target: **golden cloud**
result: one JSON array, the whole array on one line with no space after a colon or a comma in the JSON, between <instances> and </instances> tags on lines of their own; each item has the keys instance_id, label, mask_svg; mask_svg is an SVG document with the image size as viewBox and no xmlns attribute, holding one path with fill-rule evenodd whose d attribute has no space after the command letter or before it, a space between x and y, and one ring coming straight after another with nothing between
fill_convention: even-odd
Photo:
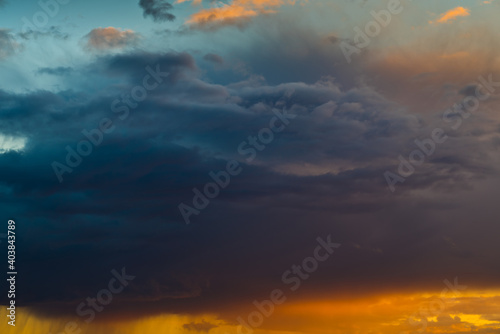
<instances>
[{"instance_id":1,"label":"golden cloud","mask_svg":"<svg viewBox=\"0 0 500 334\"><path fill-rule=\"evenodd\" d=\"M99 28L93 29L90 33L86 35L87 41L87 47L90 49L100 50L117 49L123 48L136 42L138 38L138 35L134 31L130 30L123 30L112 27L105 28Z\"/></svg>"},{"instance_id":2,"label":"golden cloud","mask_svg":"<svg viewBox=\"0 0 500 334\"><path fill-rule=\"evenodd\" d=\"M216 7L208 8L204 8L191 16L186 22L189 26L206 27L214 28L226 25L235 24L239 24L246 22L250 19L259 15L275 13L279 7L286 5L294 5L297 0L235 0L229 4L220 4ZM200 4L200 1L196 0L192 0L194 5ZM191 0L178 0L177 3L182 3Z\"/></svg>"},{"instance_id":3,"label":"golden cloud","mask_svg":"<svg viewBox=\"0 0 500 334\"><path fill-rule=\"evenodd\" d=\"M459 17L469 16L470 14L470 10L466 8L460 6L455 8L454 8L442 14L441 15L437 21L434 22L437 23L445 23L451 20L453 20Z\"/></svg>"}]
</instances>

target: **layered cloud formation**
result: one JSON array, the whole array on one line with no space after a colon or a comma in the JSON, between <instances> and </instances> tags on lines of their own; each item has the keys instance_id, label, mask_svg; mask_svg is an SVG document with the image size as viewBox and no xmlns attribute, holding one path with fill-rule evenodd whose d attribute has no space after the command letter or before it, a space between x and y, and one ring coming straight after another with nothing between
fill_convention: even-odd
<instances>
[{"instance_id":1,"label":"layered cloud formation","mask_svg":"<svg viewBox=\"0 0 500 334\"><path fill-rule=\"evenodd\" d=\"M74 71L102 76L102 82L111 80L109 88L92 93L65 91L54 93L40 91L26 94L2 93L2 135L29 137L23 152L9 151L0 155L4 199L12 215L31 222L21 229L27 241L22 251L28 262L26 277L31 277L46 264L38 262L37 257L54 256L53 275L66 278L48 291L45 280L31 281L19 301L45 312L61 308L89 293L106 273L98 268L126 263L131 272L140 272L135 287L123 296L123 312L131 302L146 312L212 310L258 295L273 285L274 268L283 268L300 254L317 235L332 233L346 245L321 279L308 289L339 294L347 286L362 286L367 274L373 284L364 291L404 288L410 284L433 284L436 276L459 275L471 283L488 286L495 275L495 253L487 240L473 246L467 216L456 218L453 231L438 215L462 204L446 200L448 191L468 188L476 180L497 175L494 159L489 154L497 149L496 129L479 131L490 119L472 119L467 131L457 134L400 187L399 195L390 194L383 176L384 170L397 167L397 154L404 154L415 138L424 138L431 127L372 89L362 86L346 90L329 77L312 84L298 82L270 85L258 78L226 85L210 83L202 79L197 61L189 54L131 53L98 58L94 64ZM185 226L177 205L192 198L192 189L209 181L208 172L222 170L229 159L238 159L245 170L194 222L194 228ZM81 131L96 128L104 116L113 119L116 130L105 138L99 147L59 183L51 166L52 161L65 161L67 144L74 148L83 137ZM112 101L142 81L148 65L171 74L124 122L115 116L111 108ZM276 110L285 110L298 116L250 165L238 152L239 143L266 126ZM60 237L52 240L50 249L44 249L44 241L35 238L47 228ZM246 262L265 254L274 254L255 268ZM461 270L452 266L444 273L440 263L461 260ZM254 244L264 230L272 242ZM485 216L481 223L489 230L494 222ZM82 268L95 273L92 279L81 275ZM220 230L226 231L236 243L226 241ZM478 256L485 262L479 269L474 263ZM248 281L262 281L260 286L246 286ZM80 294L69 293L75 285L82 289ZM436 199L419 198L418 193L431 195ZM300 248L292 241L301 235ZM450 247L445 237L460 245ZM115 79L121 82L119 89L112 86ZM418 245L418 240L427 244L424 251ZM436 213L429 215L430 202ZM73 259L72 265L65 262L68 256ZM279 241L284 232L289 238ZM486 237L478 230L477 238ZM475 275L466 274L474 267Z\"/></svg>"},{"instance_id":2,"label":"layered cloud formation","mask_svg":"<svg viewBox=\"0 0 500 334\"><path fill-rule=\"evenodd\" d=\"M224 3L145 1L133 5L140 23L105 22L73 30L64 25L23 33L10 29L0 30L1 66L6 70L0 96L0 209L18 222L18 255L24 271L19 277L21 323L31 333L60 332L66 322L75 317L75 306L107 285L111 269L125 268L136 278L91 325L81 324L87 333L136 333L168 328L173 332L222 334L235 330L237 317L253 311L253 301L267 299L271 290L282 287L282 273L312 253L317 238L329 236L342 245L256 332L347 333L397 333L419 329L407 321L426 321L428 331L495 333L499 331L498 205L500 130L498 106L500 87L499 44L495 27L476 22L475 15L490 23L494 16L484 3L473 11L472 5L440 4L428 11L404 2L404 10L348 64L338 44L355 39L355 28L376 20L369 11L386 9L386 4L316 2L234 1ZM179 204L193 205L194 190L214 181L210 173L224 171L233 160L243 170L186 225ZM443 296L447 308L434 315L418 314L420 304L434 301L455 277L468 288L458 297ZM430 151L392 193L385 176L387 171L397 174L403 160L410 161L414 150ZM265 145L251 144L272 125L283 126ZM93 141L98 142L75 164L67 157ZM476 96L482 96L473 112L459 104ZM445 142L429 144L435 130L441 128ZM69 166L59 176L53 162ZM288 121L271 121L284 114L293 115ZM181 18L174 29L170 25L174 15ZM246 22L246 30L228 28Z\"/></svg>"}]
</instances>

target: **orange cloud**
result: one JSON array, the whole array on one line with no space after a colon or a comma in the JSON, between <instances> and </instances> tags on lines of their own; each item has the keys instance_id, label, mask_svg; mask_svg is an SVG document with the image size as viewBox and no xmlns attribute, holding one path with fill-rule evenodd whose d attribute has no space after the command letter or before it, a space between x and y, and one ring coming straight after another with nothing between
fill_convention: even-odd
<instances>
[{"instance_id":1,"label":"orange cloud","mask_svg":"<svg viewBox=\"0 0 500 334\"><path fill-rule=\"evenodd\" d=\"M264 14L275 13L277 8L287 4L295 5L296 0L234 0L232 3L219 5L220 6L200 10L200 11L194 14L187 20L186 24L193 26L214 28L230 24L239 24L247 21L253 17ZM190 0L178 0L177 3L185 2ZM199 1L194 0L194 4L199 4Z\"/></svg>"},{"instance_id":2,"label":"orange cloud","mask_svg":"<svg viewBox=\"0 0 500 334\"><path fill-rule=\"evenodd\" d=\"M118 318L112 321L87 323L78 317L56 318L45 318L32 313L26 308L16 308L18 319L16 325L20 333L41 334L63 332L69 321L77 328L72 332L91 333L111 333L134 334L166 332L173 334L219 334L236 333L277 334L291 333L300 334L343 334L376 333L393 334L425 332L430 334L475 332L476 333L498 333L500 329L500 320L498 313L500 306L500 290L470 290L450 291L444 286L436 291L429 291L369 296L345 299L334 295L320 299L302 300L296 295L286 300L284 304L275 305L270 315L262 317L261 325L248 330L240 327L237 316L247 320L251 313L257 311L253 303L249 302L242 308L229 305L227 313L221 314L162 314L140 319ZM5 319L8 313L3 306L0 310L0 318Z\"/></svg>"},{"instance_id":3,"label":"orange cloud","mask_svg":"<svg viewBox=\"0 0 500 334\"><path fill-rule=\"evenodd\" d=\"M138 36L134 31L130 30L122 30L112 27L105 28L97 28L92 30L87 36L87 47L91 49L102 50L114 49L119 48L123 48L127 46L136 42L138 38Z\"/></svg>"},{"instance_id":4,"label":"orange cloud","mask_svg":"<svg viewBox=\"0 0 500 334\"><path fill-rule=\"evenodd\" d=\"M458 17L469 16L470 14L470 10L466 8L460 6L447 11L448 12L442 13L440 17L436 22L437 23L445 23Z\"/></svg>"}]
</instances>

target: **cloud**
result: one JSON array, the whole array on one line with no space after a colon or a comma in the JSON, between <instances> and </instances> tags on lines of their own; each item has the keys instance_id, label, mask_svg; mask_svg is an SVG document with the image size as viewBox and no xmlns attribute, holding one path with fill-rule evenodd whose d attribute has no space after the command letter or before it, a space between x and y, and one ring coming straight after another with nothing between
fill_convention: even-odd
<instances>
[{"instance_id":1,"label":"cloud","mask_svg":"<svg viewBox=\"0 0 500 334\"><path fill-rule=\"evenodd\" d=\"M128 46L133 45L138 41L139 36L134 31L130 30L123 30L112 27L105 28L98 28L94 29L88 34L84 37L88 40L86 45L89 49L98 50L123 49Z\"/></svg>"},{"instance_id":2,"label":"cloud","mask_svg":"<svg viewBox=\"0 0 500 334\"><path fill-rule=\"evenodd\" d=\"M203 55L203 59L209 62L211 62L217 64L223 64L224 62L223 58L220 56L216 54L210 53Z\"/></svg>"},{"instance_id":3,"label":"cloud","mask_svg":"<svg viewBox=\"0 0 500 334\"><path fill-rule=\"evenodd\" d=\"M103 49L116 48L124 50L86 57L83 65L75 58L44 68L38 60L33 68L39 80L68 82L67 90L0 91L0 177L0 210L20 221L20 250L24 265L18 283L24 290L18 297L20 319L33 323L29 315L44 314L75 317L75 307L105 287L112 268L127 267L127 272L138 277L91 326L81 332L104 333L130 333L134 318L139 318L137 332L149 333L164 327L173 332L224 334L223 324L255 310L252 301L269 299L269 292L282 287L281 273L312 253L317 237L329 235L344 246L267 320L262 329L316 333L323 322L331 333L381 332L395 334L411 329L406 320L428 296L414 298L406 292L443 290L442 279L458 276L468 286L499 287L498 208L500 128L497 97L483 102L458 131L449 131L449 124L441 122L442 105L450 106L476 90L470 83L481 74L493 73L494 82L500 79L489 62L497 63L497 37L467 28L468 38L459 38L464 27L428 26L435 38L422 34L422 41L409 40L372 58L362 54L348 67L337 45L348 35L324 29L321 33L300 25L302 13L257 18L242 37L241 31L225 30L215 46L193 48L193 54L144 52L126 46L129 35L118 29L95 31ZM386 170L397 170L399 153L406 157L415 147L414 139L426 140L435 127L445 127L449 138L392 195L382 175ZM179 202L191 203L194 189L213 181L208 173L220 171L235 158L244 170L186 227L178 210ZM85 137L82 131L96 129L104 117L112 119L115 129L59 184L50 165L54 161L65 162L68 146L74 148ZM298 115L252 162L238 152L238 146L263 130L278 111ZM117 117L115 100L124 98L144 85L147 66L171 73L124 121ZM338 302L339 298L358 299L405 290L400 296L355 304ZM244 63L249 73L237 76L224 73L236 61ZM486 311L485 299L469 304L470 312ZM299 305L307 297L329 300L330 304ZM489 318L498 319L498 301L491 301ZM67 318L59 328L38 328L31 333L61 332ZM175 327L166 322L167 313L181 314ZM158 326L144 327L143 315L158 319ZM184 314L215 314L205 321ZM442 316L435 324L458 325ZM125 317L124 330L114 329ZM369 52L380 44L373 38ZM454 310L454 314L467 312L467 307ZM325 7L320 10L334 23ZM6 295L1 295L0 303L8 303ZM120 110L131 106L120 101ZM377 310L386 315L374 318Z\"/></svg>"},{"instance_id":4,"label":"cloud","mask_svg":"<svg viewBox=\"0 0 500 334\"><path fill-rule=\"evenodd\" d=\"M463 131L456 132L392 195L383 178L384 170L397 168L399 154L407 154L415 148L413 140L428 138L431 128L441 126L438 110L421 107L429 101L427 83L412 86L406 79L424 73L438 73L424 79L441 86L448 82L459 83L456 95L467 85L458 75L466 73L489 73L487 68L472 67L453 72L444 65L464 58L439 59L440 49L430 53L420 45L408 45L413 57L409 63L405 50L382 59L370 59L373 70L359 59L360 66L349 66L324 37L283 21L277 29L255 24L249 31L260 37L232 48L229 56L222 47L216 52L228 65L234 55L259 75L235 80L213 77L206 60L218 62L219 58L196 52L196 58L186 53L143 53L129 50L95 58L91 65L73 68L93 79L100 89L90 90L72 86L70 91L52 92L36 91L23 94L0 92L0 133L30 138L22 154L11 151L0 156L1 192L9 195L0 208L27 223L24 252L30 260L25 277L31 277L47 265L36 260L50 256L54 271L39 280L19 282L28 289L20 302L38 312L62 314L72 305L101 289L111 266L128 265L132 274L140 272L133 284L102 317L185 312L222 312L227 315L276 287L283 269L309 253L316 236L332 233L338 241L360 245L361 249L347 249L318 275L308 292L332 295L348 290L348 294L429 286L434 280L463 274L467 284L491 285L498 272L497 222L495 218L496 206L494 190L470 190L484 180L498 186L495 139L500 139L495 114L479 113L468 119ZM238 159L245 171L229 185L189 227L184 227L177 205L192 200L192 189L211 181L208 172L222 170L229 159ZM117 129L59 185L49 163L65 160L65 145L75 146L83 137L81 130L96 128L103 117L113 117ZM116 118L109 104L143 82L146 66L158 66L172 75L146 98L125 122ZM268 125L275 112L285 109L298 116L251 164L236 151L239 144ZM391 94L400 90L419 97L419 103L403 103ZM491 197L491 203L480 203L478 210L465 210L475 198L483 202ZM357 82L359 71L377 88ZM45 229L53 232L50 241L39 238ZM478 55L467 39L469 58ZM89 278L80 276L82 268L94 274ZM60 284L53 286L54 277L64 277ZM453 190L463 198L449 197ZM451 248L444 236L458 246ZM442 43L448 53L456 51ZM476 62L487 66L480 56ZM265 259L255 265L255 258Z\"/></svg>"},{"instance_id":5,"label":"cloud","mask_svg":"<svg viewBox=\"0 0 500 334\"><path fill-rule=\"evenodd\" d=\"M39 74L45 74L57 76L61 76L66 75L72 72L74 70L70 67L58 67L54 68L44 67L45 68L41 68L36 72Z\"/></svg>"},{"instance_id":6,"label":"cloud","mask_svg":"<svg viewBox=\"0 0 500 334\"><path fill-rule=\"evenodd\" d=\"M20 49L20 46L16 41L14 37L8 29L0 29L0 60L4 59L12 55L18 50Z\"/></svg>"},{"instance_id":7,"label":"cloud","mask_svg":"<svg viewBox=\"0 0 500 334\"><path fill-rule=\"evenodd\" d=\"M29 30L21 32L18 36L26 40L42 38L47 37L52 37L58 39L65 40L69 38L69 34L68 33L64 33L62 32L60 27L56 26L50 26L48 29L44 30Z\"/></svg>"},{"instance_id":8,"label":"cloud","mask_svg":"<svg viewBox=\"0 0 500 334\"><path fill-rule=\"evenodd\" d=\"M460 6L455 8L454 8L440 15L439 19L436 20L435 23L445 23L449 21L453 20L459 17L469 16L470 14L470 10L466 8Z\"/></svg>"},{"instance_id":9,"label":"cloud","mask_svg":"<svg viewBox=\"0 0 500 334\"><path fill-rule=\"evenodd\" d=\"M173 7L170 3L164 0L140 0L139 4L142 9L143 7L143 13L144 17L151 16L155 22L168 21L173 21L176 17L170 13Z\"/></svg>"},{"instance_id":10,"label":"cloud","mask_svg":"<svg viewBox=\"0 0 500 334\"><path fill-rule=\"evenodd\" d=\"M387 168L397 168L397 155L406 152L415 138L426 138L428 131L414 115L368 86L347 88L329 76L312 83L296 82L272 84L262 80L248 80L230 84L214 84L189 53L153 53L125 52L118 55L98 56L92 65L74 69L99 78L95 82L111 82L104 89L54 92L37 91L20 94L0 91L0 131L6 138L29 138L21 152L11 150L0 155L0 193L9 199L0 204L0 210L27 224L23 238L27 272L18 281L26 290L18 301L35 312L56 315L74 313L72 306L101 289L112 268L126 265L131 274L139 273L135 282L100 317L155 315L166 312L222 312L227 316L275 288L282 271L311 252L316 237L332 234L336 241L362 245L361 250L346 246L304 291L314 294L358 293L426 286L438 277L463 275L468 284L491 285L498 273L497 221L495 196L468 196L450 201L449 192L466 189L483 178L496 190L498 171L489 154L494 144L469 134L482 129L491 119L478 120L467 133L457 133L402 185L397 194L390 194L382 175ZM177 209L180 202L190 203L194 189L210 181L209 172L222 170L231 159L237 159L245 170L187 227ZM50 163L66 160L66 146L75 147L84 137L81 131L95 129L103 117L112 118L116 129L71 173L64 174L65 182L59 184ZM118 119L110 104L143 82L147 65L171 73L126 120ZM239 144L269 125L270 119L283 110L298 115L252 163L237 152ZM53 270L36 281L29 278L47 266L41 259L50 257ZM442 236L450 237L457 246L451 249ZM483 211L470 208L475 197ZM40 237L46 229L52 231L50 240ZM264 259L254 266L248 265L256 258ZM82 277L82 269L94 275ZM497 136L495 131L487 131L487 136ZM478 258L484 264L476 268ZM439 219L443 213L450 219Z\"/></svg>"},{"instance_id":11,"label":"cloud","mask_svg":"<svg viewBox=\"0 0 500 334\"><path fill-rule=\"evenodd\" d=\"M286 4L295 4L296 0L234 0L229 4L217 2L217 7L203 9L192 15L185 23L195 28L206 29L214 29L228 25L241 25L248 22L254 17L265 14L276 13L276 9Z\"/></svg>"},{"instance_id":12,"label":"cloud","mask_svg":"<svg viewBox=\"0 0 500 334\"><path fill-rule=\"evenodd\" d=\"M27 138L14 137L10 136L6 136L2 134L0 134L0 154L3 154L10 151L21 151L25 148L27 140Z\"/></svg>"},{"instance_id":13,"label":"cloud","mask_svg":"<svg viewBox=\"0 0 500 334\"><path fill-rule=\"evenodd\" d=\"M185 323L182 327L187 330L191 331L202 332L208 333L211 329L215 328L219 327L218 326L204 320L202 322L198 323L193 322L186 324Z\"/></svg>"}]
</instances>

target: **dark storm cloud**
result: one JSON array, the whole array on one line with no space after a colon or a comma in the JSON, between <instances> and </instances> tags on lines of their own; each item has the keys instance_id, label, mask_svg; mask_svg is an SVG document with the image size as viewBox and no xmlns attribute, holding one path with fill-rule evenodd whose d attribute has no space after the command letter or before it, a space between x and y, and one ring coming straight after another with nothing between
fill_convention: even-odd
<instances>
[{"instance_id":1,"label":"dark storm cloud","mask_svg":"<svg viewBox=\"0 0 500 334\"><path fill-rule=\"evenodd\" d=\"M144 17L151 16L155 22L168 21L173 21L176 17L170 13L173 7L170 3L165 0L140 0L139 5L143 10Z\"/></svg>"},{"instance_id":2,"label":"dark storm cloud","mask_svg":"<svg viewBox=\"0 0 500 334\"><path fill-rule=\"evenodd\" d=\"M100 317L136 316L166 312L236 312L280 285L282 272L311 254L317 237L331 234L334 241L344 244L304 290L317 295L342 294L348 286L360 293L440 284L443 277L462 275L468 284L489 285L498 274L496 241L491 232L497 222L490 216L480 220L484 228L471 231L476 213L467 212L451 221L438 219L439 215L459 210L469 198L453 202L445 196L451 190L466 189L478 179L497 175L487 151L491 148L479 138L456 135L446 148L437 152L392 195L382 176L417 137L427 135L418 119L368 86L346 89L330 77L312 83L296 82L270 84L258 79L226 85L212 84L188 53L126 53L119 55L100 57L85 72L101 76L103 81L117 79L121 83L93 93L82 91L11 93L0 91L0 134L27 138L25 151L0 154L0 208L19 222L19 261L23 263L25 273L19 277L20 293L17 301L36 312L54 315L72 314L80 301L97 293L109 279L109 270L124 268L137 278ZM244 171L189 225L185 225L178 209L179 203L192 201L193 190L210 181L209 172L223 170L230 159L238 159ZM112 118L116 129L71 173L64 175L64 182L59 184L50 164L55 160L65 162L67 144L73 147L84 138L80 131L96 128L103 117ZM238 144L268 125L275 112L285 110L298 116L250 163L237 152ZM141 84L148 67L172 74L122 121L110 109L111 102ZM209 328L191 323L190 328L201 330Z\"/></svg>"},{"instance_id":3,"label":"dark storm cloud","mask_svg":"<svg viewBox=\"0 0 500 334\"><path fill-rule=\"evenodd\" d=\"M192 75L188 72L196 70L196 65L192 56L186 53L179 53L157 54L142 52L144 53L123 54L100 58L100 61L93 65L93 70L99 72L103 71L110 76L127 76L134 82L141 80L144 75L147 74L146 69L147 66L155 67L157 64L162 70L169 69L172 78L183 77L186 75Z\"/></svg>"},{"instance_id":4,"label":"dark storm cloud","mask_svg":"<svg viewBox=\"0 0 500 334\"><path fill-rule=\"evenodd\" d=\"M475 84L470 84L472 85L467 85L467 86L462 88L458 93L464 96L475 96L476 92L476 90L482 88Z\"/></svg>"}]
</instances>

